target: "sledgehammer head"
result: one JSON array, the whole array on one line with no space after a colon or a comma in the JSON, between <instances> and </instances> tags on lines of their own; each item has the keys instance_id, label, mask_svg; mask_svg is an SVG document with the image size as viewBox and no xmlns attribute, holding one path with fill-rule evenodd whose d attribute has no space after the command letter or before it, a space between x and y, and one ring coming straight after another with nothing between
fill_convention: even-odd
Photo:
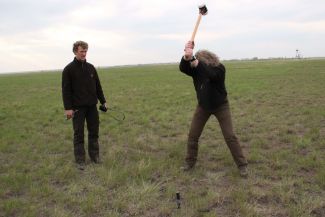
<instances>
[{"instance_id":1,"label":"sledgehammer head","mask_svg":"<svg viewBox=\"0 0 325 217\"><path fill-rule=\"evenodd\" d=\"M206 5L200 5L199 8L199 13L203 15L206 15L208 13L208 9L207 9Z\"/></svg>"}]
</instances>

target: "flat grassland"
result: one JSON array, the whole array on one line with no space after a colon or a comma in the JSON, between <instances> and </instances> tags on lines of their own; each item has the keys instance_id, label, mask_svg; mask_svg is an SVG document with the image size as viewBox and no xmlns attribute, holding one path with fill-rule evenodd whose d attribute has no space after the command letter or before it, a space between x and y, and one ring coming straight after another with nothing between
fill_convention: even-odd
<instances>
[{"instance_id":1,"label":"flat grassland","mask_svg":"<svg viewBox=\"0 0 325 217\"><path fill-rule=\"evenodd\" d=\"M227 71L226 86L228 91L234 127L249 162L249 178L241 179L224 141L216 117L211 117L204 130L201 139L197 166L193 172L185 173L180 171L185 156L187 136L196 101L195 94L191 78L179 72L177 64L129 66L97 69L109 107L116 109L100 115L100 154L103 164L93 165L87 157L87 167L83 172L76 168L73 158L73 135L71 121L66 121L63 112L60 72L49 72L7 75L0 75L0 216L49 217L102 217L133 216L156 217L174 216L184 217L213 216L230 217L269 216L284 217L325 216L325 60L302 59L294 60L224 61ZM181 192L181 208L177 209L175 192ZM120 111L127 117L121 122L113 118L120 118Z\"/></svg>"}]
</instances>

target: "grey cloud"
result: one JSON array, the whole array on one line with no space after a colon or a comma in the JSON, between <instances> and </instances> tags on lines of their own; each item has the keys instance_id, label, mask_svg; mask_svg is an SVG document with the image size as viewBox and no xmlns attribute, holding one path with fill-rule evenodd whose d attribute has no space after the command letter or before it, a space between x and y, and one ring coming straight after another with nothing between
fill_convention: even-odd
<instances>
[{"instance_id":1,"label":"grey cloud","mask_svg":"<svg viewBox=\"0 0 325 217\"><path fill-rule=\"evenodd\" d=\"M0 17L1 21L0 28L0 34L12 34L21 31L30 31L39 29L53 24L57 22L64 22L64 17L72 10L79 5L87 1L74 1L55 0L49 1L40 1L6 0L2 0L0 3Z\"/></svg>"}]
</instances>

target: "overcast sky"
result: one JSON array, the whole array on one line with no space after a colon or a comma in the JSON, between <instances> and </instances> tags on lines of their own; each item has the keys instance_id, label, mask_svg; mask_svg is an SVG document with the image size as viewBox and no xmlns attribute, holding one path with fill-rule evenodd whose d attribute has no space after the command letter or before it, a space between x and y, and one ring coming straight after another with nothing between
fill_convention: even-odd
<instances>
[{"instance_id":1,"label":"overcast sky","mask_svg":"<svg viewBox=\"0 0 325 217\"><path fill-rule=\"evenodd\" d=\"M205 3L209 11L208 15L203 17L196 36L196 49L208 49L218 54L221 59L247 58L292 57L296 55L297 48L303 57L316 57L325 56L325 0L215 0L198 1L194 0L178 1L170 0L35 0L0 0L0 73L60 69L64 68L73 58L72 43L78 40L83 40L89 43L87 61L97 66L111 66L131 64L178 62L183 52L184 44L190 39L198 14L198 5Z\"/></svg>"}]
</instances>

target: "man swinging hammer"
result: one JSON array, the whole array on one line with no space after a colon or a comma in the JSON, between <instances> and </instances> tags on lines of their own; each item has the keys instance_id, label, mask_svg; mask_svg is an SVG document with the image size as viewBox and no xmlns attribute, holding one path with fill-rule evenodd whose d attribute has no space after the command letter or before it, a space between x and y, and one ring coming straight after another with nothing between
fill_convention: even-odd
<instances>
[{"instance_id":1,"label":"man swinging hammer","mask_svg":"<svg viewBox=\"0 0 325 217\"><path fill-rule=\"evenodd\" d=\"M179 66L180 71L187 75L192 77L194 86L196 92L198 103L195 110L192 121L188 137L187 148L187 154L185 159L186 163L182 170L187 171L193 169L196 163L198 154L198 142L204 127L211 115L214 115L217 119L221 128L222 134L236 164L239 170L239 174L243 177L247 177L247 161L243 154L239 141L233 130L232 122L225 84L225 80L226 70L223 64L221 64L217 55L207 50L200 50L196 52L195 56L193 55L194 43L194 38L198 25L196 25L194 32L190 41L187 42L185 46L184 53ZM206 6L205 8L204 12L207 12Z\"/></svg>"}]
</instances>

